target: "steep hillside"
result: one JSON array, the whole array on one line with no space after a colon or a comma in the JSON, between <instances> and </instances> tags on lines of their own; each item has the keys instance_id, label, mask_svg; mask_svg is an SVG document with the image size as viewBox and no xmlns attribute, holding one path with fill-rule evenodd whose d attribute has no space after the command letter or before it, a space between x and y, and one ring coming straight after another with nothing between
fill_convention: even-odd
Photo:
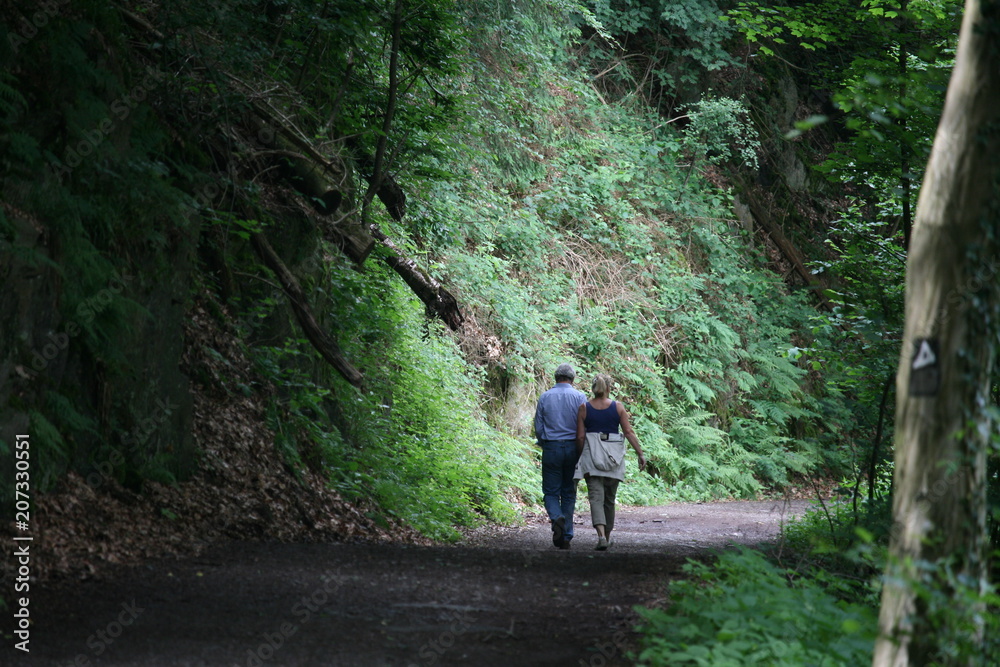
<instances>
[{"instance_id":1,"label":"steep hillside","mask_svg":"<svg viewBox=\"0 0 1000 667\"><path fill-rule=\"evenodd\" d=\"M789 74L749 70L723 48L738 44L730 32L673 34L674 46L697 54L669 64L676 79L670 86L623 75L631 45L612 38L610 15L571 3L297 1L49 4L36 13L2 3L7 69L0 79L0 443L6 503L13 504L15 436L29 433L33 524L48 567L75 570L227 535L296 539L454 537L457 526L517 520L517 505L538 501L538 464L530 430L534 401L561 360L575 363L585 384L598 371L612 374L651 461L651 475L632 470L620 496L627 502L754 495L783 488L796 475L842 468L856 455L835 433L853 418L803 351L826 343L814 320L825 301L799 248L838 205L836 192L818 191L807 164L824 146L778 140L789 124L814 112Z\"/></svg>"}]
</instances>

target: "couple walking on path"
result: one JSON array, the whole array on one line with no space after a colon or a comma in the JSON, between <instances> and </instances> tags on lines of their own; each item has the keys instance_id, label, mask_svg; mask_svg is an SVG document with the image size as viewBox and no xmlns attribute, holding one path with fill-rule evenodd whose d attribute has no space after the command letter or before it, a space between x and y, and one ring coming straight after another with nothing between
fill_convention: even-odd
<instances>
[{"instance_id":1,"label":"couple walking on path","mask_svg":"<svg viewBox=\"0 0 1000 667\"><path fill-rule=\"evenodd\" d=\"M625 438L636 452L641 470L645 468L646 460L623 405L609 398L611 380L605 375L597 375L592 382L592 397L589 401L584 393L572 387L577 375L571 365L563 363L555 371L555 386L543 393L537 402L534 422L536 437L542 451L542 484L545 508L552 526L554 545L567 550L574 536L573 517L579 478L586 480L593 524L598 536L596 550L608 549L614 522L616 493L619 482L624 480Z\"/></svg>"}]
</instances>

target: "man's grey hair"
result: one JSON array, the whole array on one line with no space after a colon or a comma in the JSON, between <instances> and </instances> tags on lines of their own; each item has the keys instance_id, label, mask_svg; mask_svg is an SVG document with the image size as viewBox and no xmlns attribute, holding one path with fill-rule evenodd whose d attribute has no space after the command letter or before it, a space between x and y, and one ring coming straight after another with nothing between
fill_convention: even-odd
<instances>
[{"instance_id":1,"label":"man's grey hair","mask_svg":"<svg viewBox=\"0 0 1000 667\"><path fill-rule=\"evenodd\" d=\"M576 376L576 372L570 364L566 363L562 363L557 368L555 372L555 378L557 382L562 379L573 381Z\"/></svg>"}]
</instances>

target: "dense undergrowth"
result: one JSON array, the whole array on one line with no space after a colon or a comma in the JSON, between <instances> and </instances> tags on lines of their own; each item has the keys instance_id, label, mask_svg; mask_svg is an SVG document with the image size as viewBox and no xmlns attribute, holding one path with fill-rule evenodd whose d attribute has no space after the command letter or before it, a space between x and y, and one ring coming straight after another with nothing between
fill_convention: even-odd
<instances>
[{"instance_id":1,"label":"dense undergrowth","mask_svg":"<svg viewBox=\"0 0 1000 667\"><path fill-rule=\"evenodd\" d=\"M726 550L707 561L690 560L685 567L687 577L670 585L667 604L661 608L639 608L641 648L633 657L640 665L789 665L818 665L836 667L870 664L878 627L878 617L892 525L889 495L879 491L874 501L853 502L849 497L817 505L784 527L780 541L761 550ZM914 589L921 609L930 619L940 643L935 654L923 656L930 665L968 664L990 666L999 660L1000 598L994 585L985 585L952 572L948 564L923 562L916 569L916 579L908 582ZM944 568L944 586L936 573Z\"/></svg>"},{"instance_id":2,"label":"dense undergrowth","mask_svg":"<svg viewBox=\"0 0 1000 667\"><path fill-rule=\"evenodd\" d=\"M668 610L640 610L645 624L639 629L646 635L643 651L637 656L641 665L711 665L721 667L734 667L746 665L839 667L869 663L876 630L875 615L870 608L855 602L841 602L827 592L826 583L775 566L757 551L745 550L723 553L712 567L692 560L685 567L686 577L670 587L676 601Z\"/></svg>"},{"instance_id":3,"label":"dense undergrowth","mask_svg":"<svg viewBox=\"0 0 1000 667\"><path fill-rule=\"evenodd\" d=\"M538 455L529 432L534 401L562 360L578 366L583 389L593 374L606 371L616 380L614 396L627 403L650 463L650 475L631 469L619 497L627 503L741 497L783 488L793 475L852 469L858 462L836 429L851 425L841 390L807 352L830 347L808 291L790 292L733 213L721 170L754 160L759 144L742 101L673 84L689 98L683 124L665 123L647 97L594 88L592 76L614 48L596 14L566 3L433 3L414 8L414 24L400 35L412 79L391 123L376 129L390 99L392 4L325 3L325 18L314 26L303 19L317 6L302 0L266 17L234 12L235 5L155 7L136 20L90 2L51 17L37 37L6 48L15 65L2 83L5 200L46 221L61 251L48 257L26 243L8 208L2 218L6 248L59 277L57 327L64 327L119 274L136 275L131 289L107 294L96 313L80 321L70 360L111 381L136 375L149 361L131 341L148 335L169 299L173 318L197 290L208 290L237 316L264 383L274 387L269 423L291 467L321 468L349 496L374 498L385 511L438 538L482 518L513 521L517 504L538 502ZM373 199L350 214L380 225L399 247L458 297L467 323L455 333L424 318L420 303L384 264L378 247L359 272L288 204L287 196L235 125L252 97L267 89L282 91L274 101L316 146L344 155L348 138L374 152L388 139L394 177L407 193L407 215L397 221ZM51 488L66 469L87 471L117 449L116 480L140 489L144 479L183 480L196 462L196 450L176 447L162 430L145 439L143 452L119 436L151 413L157 383L127 385L113 404L95 407L89 384L43 371L37 384L10 406L31 416L43 488ZM258 232L270 235L301 278L320 317L367 382L360 392L324 365L295 326L276 279L251 252L246 240ZM66 137L52 140L52 118L30 115L29 108L60 108ZM161 44L132 50L125 34L147 39L153 30L167 34ZM702 55L690 61L702 74L725 64ZM97 54L101 47L119 54L117 69ZM323 68L354 74L341 80L316 75ZM235 153L220 157L221 138Z\"/></svg>"},{"instance_id":4,"label":"dense undergrowth","mask_svg":"<svg viewBox=\"0 0 1000 667\"><path fill-rule=\"evenodd\" d=\"M455 135L467 151L456 178L429 184L419 205L430 223L420 231L433 241L433 254L450 286L495 347L472 359L485 369L488 389L497 393L486 414L498 428L527 439L532 402L561 359L579 366L584 386L591 374L608 371L616 380L616 396L628 404L656 475L640 477L634 469L621 493L625 502L649 502L667 498L750 497L764 488L781 488L794 473L843 464L836 442L824 442L823 408L806 389L806 371L795 362L793 336L808 329L813 312L803 294L790 294L765 265L732 216L728 196L700 177L709 164L694 165L689 134L660 127L656 117L634 99L608 103L590 85L586 71L565 59L562 43L539 40L515 48L507 33L550 34L557 16L546 12L511 14L504 17L479 16L497 23L475 66L475 81L489 81L489 88L472 88L471 133ZM528 118L511 117L509 99L523 100L539 114ZM505 82L502 72L524 70L522 77ZM485 52L497 42L509 46Z\"/></svg>"},{"instance_id":5,"label":"dense undergrowth","mask_svg":"<svg viewBox=\"0 0 1000 667\"><path fill-rule=\"evenodd\" d=\"M534 402L562 360L579 367L581 389L599 371L615 378L614 396L627 403L650 463L648 475L631 466L619 497L627 503L756 496L806 474L842 475L853 483L886 463L870 444L891 441L891 420L884 419L901 326L899 237L865 221L897 211L893 197L847 207L829 231L827 252L809 266L840 281L820 310L815 290L788 287L772 247L736 216L728 176L763 168L759 160L779 140L768 135L767 100L749 97L761 77L733 55L741 44L713 1L655 11L636 2L409 3L295 0L252 11L252 2L149 4L121 10L88 1L51 15L28 36L0 44L10 67L0 80L4 253L20 268L41 271L51 290L23 290L21 306L35 300L44 316L2 333L25 385L4 389L4 453L10 428L29 427L35 436L39 489L52 490L66 470L88 472L112 459L115 481L139 490L147 479L175 484L187 478L199 460L180 413L139 431L183 380L165 366L180 354L180 324L194 296L206 292L235 318L261 382L234 388L265 401L276 444L292 469L322 470L348 496L375 500L384 512L439 538L480 520L513 521L519 504L539 502L538 455L530 430ZM344 164L345 200L332 223L300 209L323 204L288 186L288 164L265 161L280 150L249 140L245 117L262 100L293 127L302 143ZM441 326L383 261L394 251L378 246L360 268L351 264L324 228L352 222L377 223L397 247L457 297L466 321L458 332ZM315 314L366 381L359 391L322 361L296 325L286 295L247 241L255 234L267 235L303 284ZM394 215L366 192L370 154L382 154L407 198L405 216ZM658 67L642 75L628 49L652 47ZM4 6L9 35L26 34L23 14ZM48 359L46 335L71 337L71 346ZM394 12L405 9L409 22L394 36ZM676 49L649 38L668 31Z\"/></svg>"},{"instance_id":6,"label":"dense undergrowth","mask_svg":"<svg viewBox=\"0 0 1000 667\"><path fill-rule=\"evenodd\" d=\"M596 373L610 373L650 462L644 474L631 462L618 498L625 503L757 497L810 474L842 478L848 497L790 525L776 554L725 553L713 567L693 562L666 609L643 610L645 643L637 659L646 664L863 664L870 653L887 539L894 375L902 329L902 277L910 211L954 48L948 34L955 2L929 7L920 53L899 48L917 85L899 85L896 59L872 58L886 39L880 3L868 3L846 34L834 1L804 30L790 10L771 14L746 1L730 12L712 0L687 3L548 0L537 2L332 0L106 3L83 0L31 14L2 1L0 90L0 277L11 286L0 298L0 455L11 459L13 433L32 433L32 491L52 492L70 470L140 493L147 483L182 484L200 465L185 398L201 370L182 377L184 313L196 300L213 304L219 320L234 325L256 377L224 388L260 402L287 474L322 473L341 494L434 538L449 539L484 520L509 524L540 499L539 455L531 431L534 402L563 360L577 366L582 390ZM829 178L823 215L787 205L815 242L799 282L770 238L736 212L733 182L752 182L775 204L775 168L785 139L797 141L791 153ZM734 25L753 43L788 31L809 42L810 85L837 102L839 126L810 144L801 138L830 119L813 115L787 138L771 113L791 78L771 60L753 59ZM283 278L253 249L263 236L300 281L316 319L364 381L351 383L322 359L299 325ZM465 322L455 331L443 325L390 266L403 256L457 297ZM337 230L374 224L391 239L360 261L347 258ZM950 612L939 588L913 583L942 628L998 628ZM303 190L303 152L338 186L336 204ZM973 610L998 607L996 597L957 580L950 587ZM295 141L275 146L252 119L263 108ZM383 176L405 193L405 215L378 202ZM942 661L973 651L958 632ZM2 464L3 497L13 499L12 465ZM818 43L850 45L816 53Z\"/></svg>"}]
</instances>

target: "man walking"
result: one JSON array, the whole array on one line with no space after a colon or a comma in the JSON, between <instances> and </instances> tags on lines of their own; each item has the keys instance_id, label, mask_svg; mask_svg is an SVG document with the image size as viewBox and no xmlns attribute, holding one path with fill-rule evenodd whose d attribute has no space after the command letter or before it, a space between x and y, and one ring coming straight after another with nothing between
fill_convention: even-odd
<instances>
[{"instance_id":1,"label":"man walking","mask_svg":"<svg viewBox=\"0 0 1000 667\"><path fill-rule=\"evenodd\" d=\"M587 399L584 393L573 388L576 372L568 363L562 363L555 371L556 385L542 394L537 403L534 421L536 438L542 450L542 485L545 507L551 522L553 534L553 545L567 550L574 535L573 516L575 507L577 482L574 478L574 471L579 456L576 443L577 415L579 408Z\"/></svg>"}]
</instances>

